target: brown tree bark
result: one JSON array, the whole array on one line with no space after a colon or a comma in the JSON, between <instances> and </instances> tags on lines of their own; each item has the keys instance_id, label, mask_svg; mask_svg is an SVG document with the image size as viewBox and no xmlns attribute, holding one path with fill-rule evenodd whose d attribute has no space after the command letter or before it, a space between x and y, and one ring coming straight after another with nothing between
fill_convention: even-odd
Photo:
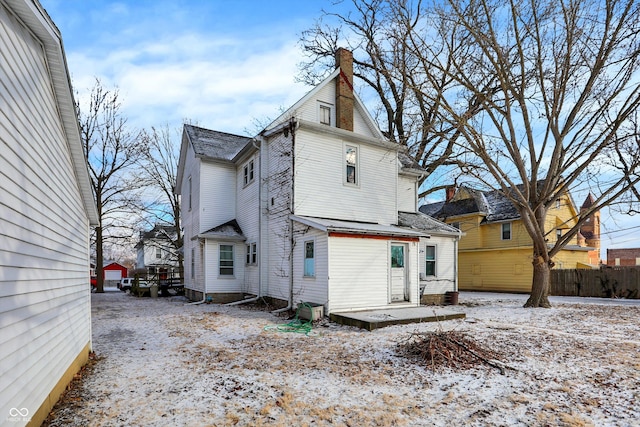
<instances>
[{"instance_id":1,"label":"brown tree bark","mask_svg":"<svg viewBox=\"0 0 640 427\"><path fill-rule=\"evenodd\" d=\"M550 279L552 263L544 260L544 258L540 256L535 256L533 262L533 276L531 293L529 298L523 307L537 307L550 308L551 305L548 299L548 296L550 288Z\"/></svg>"}]
</instances>

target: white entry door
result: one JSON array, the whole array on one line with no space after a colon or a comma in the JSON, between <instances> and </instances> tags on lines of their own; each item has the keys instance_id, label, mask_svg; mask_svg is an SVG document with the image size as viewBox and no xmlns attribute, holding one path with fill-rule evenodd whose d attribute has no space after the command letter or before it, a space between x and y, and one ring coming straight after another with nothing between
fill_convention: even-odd
<instances>
[{"instance_id":1,"label":"white entry door","mask_svg":"<svg viewBox=\"0 0 640 427\"><path fill-rule=\"evenodd\" d=\"M390 249L391 264L390 281L390 286L391 302L399 302L408 301L407 282L405 267L407 244L392 243Z\"/></svg>"}]
</instances>

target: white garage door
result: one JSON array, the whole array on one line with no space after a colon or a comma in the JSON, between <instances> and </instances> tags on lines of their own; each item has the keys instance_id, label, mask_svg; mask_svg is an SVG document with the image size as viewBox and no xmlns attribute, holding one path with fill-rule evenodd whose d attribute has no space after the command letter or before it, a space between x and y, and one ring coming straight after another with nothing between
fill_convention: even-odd
<instances>
[{"instance_id":1,"label":"white garage door","mask_svg":"<svg viewBox=\"0 0 640 427\"><path fill-rule=\"evenodd\" d=\"M114 280L118 281L122 278L120 270L106 270L105 273L105 280Z\"/></svg>"}]
</instances>

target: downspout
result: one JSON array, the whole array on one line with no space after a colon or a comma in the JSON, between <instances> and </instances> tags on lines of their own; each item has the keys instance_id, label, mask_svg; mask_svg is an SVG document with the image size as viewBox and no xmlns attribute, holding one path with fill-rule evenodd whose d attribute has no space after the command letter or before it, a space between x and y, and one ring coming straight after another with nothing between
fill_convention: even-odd
<instances>
[{"instance_id":1,"label":"downspout","mask_svg":"<svg viewBox=\"0 0 640 427\"><path fill-rule=\"evenodd\" d=\"M287 311L293 307L294 267L294 221L291 216L294 214L295 200L295 132L297 123L293 117L289 120L289 126L285 130L285 137L288 130L291 134L292 138L291 149L291 190L290 207L289 211L290 215L289 222L290 231L289 264L289 287L288 304L286 307L272 311L275 314Z\"/></svg>"},{"instance_id":2,"label":"downspout","mask_svg":"<svg viewBox=\"0 0 640 427\"><path fill-rule=\"evenodd\" d=\"M258 232L259 252L258 275L258 293L256 297L245 299L224 304L226 306L232 306L255 302L262 298L262 272L263 270L262 253L263 248L262 229L263 216L262 211L262 164L263 160L262 149L262 142L260 142L260 146L256 145L258 141L253 137L252 142L253 147L259 150L260 155L258 165L259 168L258 173L258 201L259 205Z\"/></svg>"}]
</instances>

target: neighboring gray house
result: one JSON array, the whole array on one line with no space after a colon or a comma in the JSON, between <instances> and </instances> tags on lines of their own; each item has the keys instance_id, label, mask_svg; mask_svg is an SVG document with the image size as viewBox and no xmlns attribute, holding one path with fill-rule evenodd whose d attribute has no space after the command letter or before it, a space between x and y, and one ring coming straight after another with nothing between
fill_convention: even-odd
<instances>
[{"instance_id":1,"label":"neighboring gray house","mask_svg":"<svg viewBox=\"0 0 640 427\"><path fill-rule=\"evenodd\" d=\"M140 239L136 245L137 256L136 263L136 270L145 270L147 274L152 276L156 275L161 279L165 279L169 277L177 277L179 264L178 251L174 243L177 239L177 234L174 226L168 225L156 224L152 230L140 232Z\"/></svg>"},{"instance_id":2,"label":"neighboring gray house","mask_svg":"<svg viewBox=\"0 0 640 427\"><path fill-rule=\"evenodd\" d=\"M336 56L338 66L334 72L254 138L239 136L188 125L184 127L176 187L182 196L182 219L184 228L185 292L190 299L220 302L239 300L248 295L267 298L277 305L291 308L302 301L323 305L326 313L377 308L418 306L422 295L439 295L456 290L456 242L459 237L457 230L426 217L418 211L417 196L419 181L424 173L406 153L406 148L386 139L353 90L352 55L340 48Z\"/></svg>"},{"instance_id":3,"label":"neighboring gray house","mask_svg":"<svg viewBox=\"0 0 640 427\"><path fill-rule=\"evenodd\" d=\"M0 424L13 426L40 425L74 375L86 362L92 349L91 333L89 234L91 226L97 225L98 217L85 159L60 32L36 0L1 0L0 5L0 313Z\"/></svg>"}]
</instances>

